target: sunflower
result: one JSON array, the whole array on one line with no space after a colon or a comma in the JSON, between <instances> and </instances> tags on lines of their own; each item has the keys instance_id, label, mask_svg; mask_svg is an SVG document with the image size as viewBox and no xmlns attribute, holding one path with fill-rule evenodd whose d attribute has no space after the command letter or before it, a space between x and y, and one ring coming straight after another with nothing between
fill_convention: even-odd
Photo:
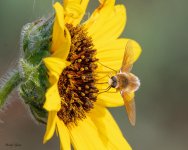
<instances>
[{"instance_id":1,"label":"sunflower","mask_svg":"<svg viewBox=\"0 0 188 150\"><path fill-rule=\"evenodd\" d=\"M60 140L61 149L70 150L72 144L74 149L83 150L103 150L107 149L118 150L130 150L131 148L126 140L123 136L119 128L110 113L106 107L113 107L122 106L124 103L121 97L120 93L116 93L109 89L113 92L106 92L107 82L109 78L108 76L113 73L112 68L116 71L120 69L125 48L127 41L131 41L135 51L134 62L139 57L141 50L140 46L135 41L128 39L118 38L124 29L126 22L126 11L124 5L115 5L115 0L100 0L100 5L92 14L88 20L82 23L80 22L84 16L89 0L64 0L63 6L59 3L54 3L55 13L55 19L53 27L51 51L51 56L43 59L48 71L49 79L51 86L46 93L46 100L43 107L48 111L47 129L44 138L44 143L50 139L56 130Z\"/></svg>"}]
</instances>

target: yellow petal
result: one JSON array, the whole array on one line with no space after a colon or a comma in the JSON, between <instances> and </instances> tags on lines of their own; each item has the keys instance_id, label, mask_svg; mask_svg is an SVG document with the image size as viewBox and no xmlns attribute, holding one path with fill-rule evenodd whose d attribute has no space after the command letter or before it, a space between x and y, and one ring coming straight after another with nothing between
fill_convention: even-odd
<instances>
[{"instance_id":1,"label":"yellow petal","mask_svg":"<svg viewBox=\"0 0 188 150\"><path fill-rule=\"evenodd\" d=\"M71 37L69 32L67 28L65 27L64 33L66 33L66 37L63 38L63 40L59 39L58 40L59 44L56 43L57 45L56 49L54 48L55 50L53 54L52 53L52 57L56 57L66 60L67 57L69 53L71 44ZM55 43L54 45L55 48Z\"/></svg>"},{"instance_id":2,"label":"yellow petal","mask_svg":"<svg viewBox=\"0 0 188 150\"><path fill-rule=\"evenodd\" d=\"M100 46L100 47L97 48L97 58L98 58L100 63L111 68L112 69L118 71L121 67L125 50L126 45L128 41L131 41L132 49L134 51L133 55L134 53L133 63L137 60L141 53L141 48L138 43L133 40L129 39L118 39L113 41L112 41ZM106 68L109 72L110 70ZM104 70L105 70L104 66L103 69ZM101 66L100 64L98 65Z\"/></svg>"},{"instance_id":3,"label":"yellow petal","mask_svg":"<svg viewBox=\"0 0 188 150\"><path fill-rule=\"evenodd\" d=\"M95 33L102 27L103 23L105 23L106 19L104 18L108 18L108 15L112 12L114 8L115 0L108 0L103 3L101 3L101 5L94 11L89 19L84 23L86 28L88 29L88 31L89 35L93 35Z\"/></svg>"},{"instance_id":4,"label":"yellow petal","mask_svg":"<svg viewBox=\"0 0 188 150\"><path fill-rule=\"evenodd\" d=\"M66 17L71 17L69 18L75 19L79 18L83 13L83 10L79 2L77 3L76 3L73 1L69 1L66 6L65 9L66 13ZM70 22L65 22L68 23Z\"/></svg>"},{"instance_id":5,"label":"yellow petal","mask_svg":"<svg viewBox=\"0 0 188 150\"><path fill-rule=\"evenodd\" d=\"M78 24L79 24L83 17L87 8L87 7L89 0L67 0L65 1L64 2L64 3L66 14L65 22L71 24L75 26Z\"/></svg>"},{"instance_id":6,"label":"yellow petal","mask_svg":"<svg viewBox=\"0 0 188 150\"><path fill-rule=\"evenodd\" d=\"M55 84L48 89L46 93L46 100L43 107L48 111L59 111L61 107L61 99L59 94L58 87L57 83Z\"/></svg>"},{"instance_id":7,"label":"yellow petal","mask_svg":"<svg viewBox=\"0 0 188 150\"><path fill-rule=\"evenodd\" d=\"M63 0L63 5L66 9L67 5L69 5L69 3L74 3L79 4L81 0Z\"/></svg>"},{"instance_id":8,"label":"yellow petal","mask_svg":"<svg viewBox=\"0 0 188 150\"><path fill-rule=\"evenodd\" d=\"M81 7L83 11L84 12L80 15L81 16L73 21L73 25L76 25L80 23L82 19L85 14L89 1L90 0L82 0L80 6L81 4Z\"/></svg>"},{"instance_id":9,"label":"yellow petal","mask_svg":"<svg viewBox=\"0 0 188 150\"><path fill-rule=\"evenodd\" d=\"M57 120L57 124L58 134L60 139L61 149L64 150L71 150L70 138L68 129L67 128L63 122L63 121L58 118Z\"/></svg>"},{"instance_id":10,"label":"yellow petal","mask_svg":"<svg viewBox=\"0 0 188 150\"><path fill-rule=\"evenodd\" d=\"M64 10L60 3L56 2L54 5L54 10L55 8L56 15L53 28L52 41L52 52L53 52L58 49L58 48L61 44L60 41L63 41L64 37L64 25L65 27L64 18Z\"/></svg>"},{"instance_id":11,"label":"yellow petal","mask_svg":"<svg viewBox=\"0 0 188 150\"><path fill-rule=\"evenodd\" d=\"M115 4L115 0L99 0L100 4L103 5L110 4L114 5Z\"/></svg>"},{"instance_id":12,"label":"yellow petal","mask_svg":"<svg viewBox=\"0 0 188 150\"><path fill-rule=\"evenodd\" d=\"M70 50L71 40L70 34L68 30L65 26L64 15L64 10L60 3L55 3L54 7L56 12L55 22L54 22L52 38L52 44L51 49L54 57L58 57L64 59L66 59Z\"/></svg>"},{"instance_id":13,"label":"yellow petal","mask_svg":"<svg viewBox=\"0 0 188 150\"><path fill-rule=\"evenodd\" d=\"M55 76L55 73L58 77L62 72L63 70L68 64L68 63L62 59L53 57L46 57L48 58L44 58L43 60L45 64L45 65L50 73L54 74Z\"/></svg>"},{"instance_id":14,"label":"yellow petal","mask_svg":"<svg viewBox=\"0 0 188 150\"><path fill-rule=\"evenodd\" d=\"M131 45L131 50L133 51L132 55L133 53L133 59L132 63L133 63L138 59L140 55L142 50L141 47L136 41L128 39L130 40L127 41L129 41Z\"/></svg>"},{"instance_id":15,"label":"yellow petal","mask_svg":"<svg viewBox=\"0 0 188 150\"><path fill-rule=\"evenodd\" d=\"M130 150L132 149L126 140L123 136L120 130L115 121L107 109L103 107L99 106L95 106L93 110L89 113L89 115L94 123L95 123L96 127L97 127L100 134L102 140L106 147L106 149L115 150Z\"/></svg>"},{"instance_id":16,"label":"yellow petal","mask_svg":"<svg viewBox=\"0 0 188 150\"><path fill-rule=\"evenodd\" d=\"M53 136L55 129L56 125L57 113L56 111L51 111L49 112L48 113L48 118L46 131L43 141L43 143L46 143L50 138L51 140L52 135Z\"/></svg>"},{"instance_id":17,"label":"yellow petal","mask_svg":"<svg viewBox=\"0 0 188 150\"><path fill-rule=\"evenodd\" d=\"M57 83L59 79L59 75L56 73L54 73L48 72L49 78L48 77L50 85L52 85L56 83L56 81Z\"/></svg>"},{"instance_id":18,"label":"yellow petal","mask_svg":"<svg viewBox=\"0 0 188 150\"><path fill-rule=\"evenodd\" d=\"M74 148L77 150L104 150L106 149L103 144L101 140L100 136L96 127L93 122L92 122L90 118L86 118L78 122L78 125L73 127L68 130L70 130L71 140L72 143Z\"/></svg>"},{"instance_id":19,"label":"yellow petal","mask_svg":"<svg viewBox=\"0 0 188 150\"><path fill-rule=\"evenodd\" d=\"M83 12L82 8L80 4L75 4L73 1L71 4L71 1L67 7L66 8L66 12L67 12L69 16L70 14L72 18L76 19L82 15L83 13Z\"/></svg>"},{"instance_id":20,"label":"yellow petal","mask_svg":"<svg viewBox=\"0 0 188 150\"><path fill-rule=\"evenodd\" d=\"M104 3L106 1L104 0L99 0L100 3Z\"/></svg>"},{"instance_id":21,"label":"yellow petal","mask_svg":"<svg viewBox=\"0 0 188 150\"><path fill-rule=\"evenodd\" d=\"M83 8L84 12L86 11L89 1L90 0L82 0L81 3L81 7Z\"/></svg>"},{"instance_id":22,"label":"yellow petal","mask_svg":"<svg viewBox=\"0 0 188 150\"><path fill-rule=\"evenodd\" d=\"M127 42L127 39L118 39L116 40L115 40L106 44L102 45L101 46L97 48L97 56L96 56L99 60L99 62L113 69L118 71L120 69L125 50L125 46Z\"/></svg>"},{"instance_id":23,"label":"yellow petal","mask_svg":"<svg viewBox=\"0 0 188 150\"><path fill-rule=\"evenodd\" d=\"M94 45L100 45L102 40L104 44L105 39L106 41L107 42L116 39L120 36L124 29L126 22L126 11L124 6L122 5L117 5L112 10L103 20L103 21L100 26L94 33L90 34L94 42Z\"/></svg>"},{"instance_id":24,"label":"yellow petal","mask_svg":"<svg viewBox=\"0 0 188 150\"><path fill-rule=\"evenodd\" d=\"M103 106L110 107L114 107L123 106L124 104L123 100L120 93L119 92L115 93L110 93L107 92L99 94L97 98L97 102L96 103L101 105Z\"/></svg>"}]
</instances>

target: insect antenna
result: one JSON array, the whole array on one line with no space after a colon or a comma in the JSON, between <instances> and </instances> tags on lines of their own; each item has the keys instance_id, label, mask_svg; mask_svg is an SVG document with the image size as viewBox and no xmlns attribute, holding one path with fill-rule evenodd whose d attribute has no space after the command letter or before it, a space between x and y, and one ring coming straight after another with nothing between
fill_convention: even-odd
<instances>
[{"instance_id":1,"label":"insect antenna","mask_svg":"<svg viewBox=\"0 0 188 150\"><path fill-rule=\"evenodd\" d=\"M113 71L117 74L117 71L103 64L99 62L98 63L104 67L105 67Z\"/></svg>"},{"instance_id":2,"label":"insect antenna","mask_svg":"<svg viewBox=\"0 0 188 150\"><path fill-rule=\"evenodd\" d=\"M100 78L96 79L96 81L98 81L102 79L103 79L108 76L109 78L109 75L106 75Z\"/></svg>"}]
</instances>

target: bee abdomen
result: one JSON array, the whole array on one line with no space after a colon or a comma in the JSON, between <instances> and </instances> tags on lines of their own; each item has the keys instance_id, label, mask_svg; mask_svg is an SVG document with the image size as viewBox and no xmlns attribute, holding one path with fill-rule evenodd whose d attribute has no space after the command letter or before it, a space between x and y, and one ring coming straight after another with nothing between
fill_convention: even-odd
<instances>
[{"instance_id":1,"label":"bee abdomen","mask_svg":"<svg viewBox=\"0 0 188 150\"><path fill-rule=\"evenodd\" d=\"M140 85L140 81L138 77L133 74L129 74L128 79L128 83L127 90L133 92L137 91L139 89Z\"/></svg>"}]
</instances>

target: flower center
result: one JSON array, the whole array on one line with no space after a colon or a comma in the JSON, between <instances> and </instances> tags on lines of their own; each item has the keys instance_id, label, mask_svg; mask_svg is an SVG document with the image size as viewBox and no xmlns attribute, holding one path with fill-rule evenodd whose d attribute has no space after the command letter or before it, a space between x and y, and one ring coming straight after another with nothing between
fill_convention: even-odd
<instances>
[{"instance_id":1,"label":"flower center","mask_svg":"<svg viewBox=\"0 0 188 150\"><path fill-rule=\"evenodd\" d=\"M97 68L97 66L96 62L99 60L95 58L95 55L96 51L93 47L92 39L91 38L87 36L87 33L83 26L79 26L75 27L69 24L66 25L70 33L71 37L71 46L67 61L71 62L71 64L64 69L59 78L58 85L59 94L60 94L62 100L61 104L61 108L58 112L57 114L60 119L67 125L67 124L72 123L77 124L77 121L86 117L86 112L88 112L92 109L94 105L93 103L96 101L97 97L98 90L95 85L96 77L95 73L94 73Z\"/></svg>"}]
</instances>

